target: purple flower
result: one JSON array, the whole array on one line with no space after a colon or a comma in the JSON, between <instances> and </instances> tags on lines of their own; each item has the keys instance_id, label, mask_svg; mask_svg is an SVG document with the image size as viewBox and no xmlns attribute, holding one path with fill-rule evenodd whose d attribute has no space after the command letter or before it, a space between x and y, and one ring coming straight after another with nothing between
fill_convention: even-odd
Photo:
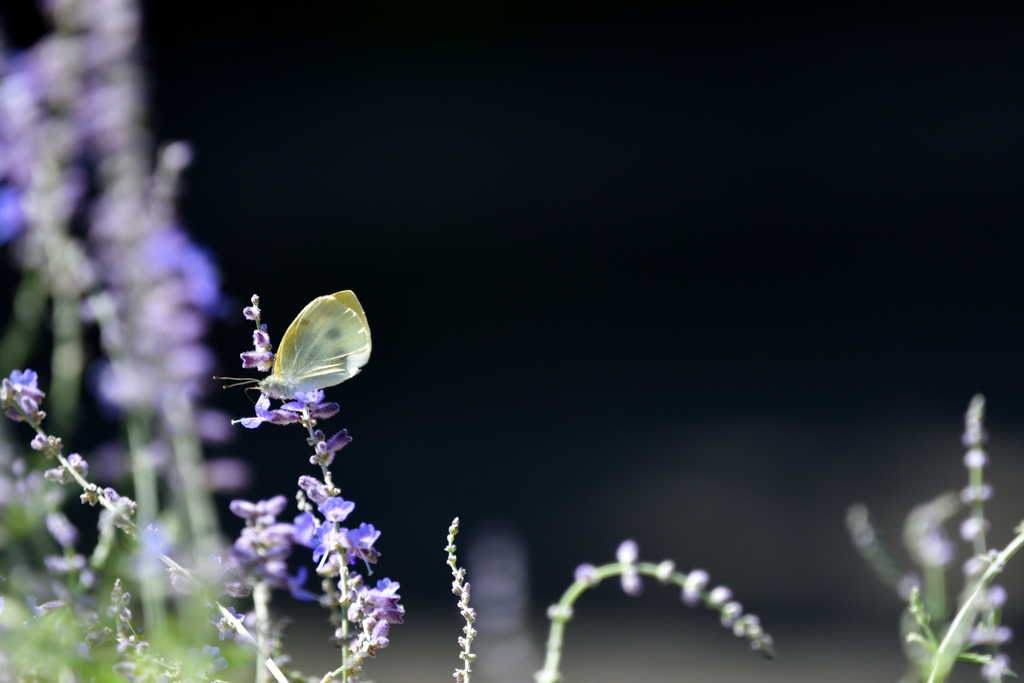
<instances>
[{"instance_id":1,"label":"purple flower","mask_svg":"<svg viewBox=\"0 0 1024 683\"><path fill-rule=\"evenodd\" d=\"M401 584L385 579L381 579L375 588L363 587L360 592L360 596L365 605L370 608L365 611L376 620L399 624L403 623L404 609L399 603L400 597L397 592Z\"/></svg>"},{"instance_id":2,"label":"purple flower","mask_svg":"<svg viewBox=\"0 0 1024 683\"><path fill-rule=\"evenodd\" d=\"M325 395L323 390L315 390L308 392L296 392L294 400L286 403L280 407L284 410L293 411L300 414L306 408L312 418L323 419L328 418L336 414L339 410L338 404L330 402L324 403L323 400Z\"/></svg>"},{"instance_id":3,"label":"purple flower","mask_svg":"<svg viewBox=\"0 0 1024 683\"><path fill-rule=\"evenodd\" d=\"M316 548L319 543L319 538L318 534L319 530L313 515L307 512L304 512L293 519L293 525L295 529L295 542L298 544L308 548Z\"/></svg>"},{"instance_id":4,"label":"purple flower","mask_svg":"<svg viewBox=\"0 0 1024 683\"><path fill-rule=\"evenodd\" d=\"M235 633L234 626L218 611L208 620L218 627L218 640L228 639L232 639ZM245 614L238 614L234 607L228 607L228 612L240 622L244 622L245 618Z\"/></svg>"},{"instance_id":5,"label":"purple flower","mask_svg":"<svg viewBox=\"0 0 1024 683\"><path fill-rule=\"evenodd\" d=\"M369 570L369 564L375 563L380 554L372 545L379 537L381 532L375 529L372 524L362 523L355 529L341 529L340 543L345 548L349 563L355 563L356 559L364 560Z\"/></svg>"},{"instance_id":6,"label":"purple flower","mask_svg":"<svg viewBox=\"0 0 1024 683\"><path fill-rule=\"evenodd\" d=\"M174 226L159 230L150 235L144 246L144 257L152 269L151 276L177 275L181 279L189 303L205 311L214 311L220 301L220 277L213 258L208 250L195 244L181 228Z\"/></svg>"},{"instance_id":7,"label":"purple flower","mask_svg":"<svg viewBox=\"0 0 1024 683\"><path fill-rule=\"evenodd\" d=\"M195 657L203 657L212 661L206 665L205 673L214 674L226 669L229 665L227 659L220 655L221 651L219 647L204 645L201 651L195 648L189 650L189 654Z\"/></svg>"},{"instance_id":8,"label":"purple flower","mask_svg":"<svg viewBox=\"0 0 1024 683\"><path fill-rule=\"evenodd\" d=\"M382 649L387 647L389 643L388 635L390 626L389 621L381 620L373 628L370 639L369 646L376 649Z\"/></svg>"},{"instance_id":9,"label":"purple flower","mask_svg":"<svg viewBox=\"0 0 1024 683\"><path fill-rule=\"evenodd\" d=\"M303 588L308 576L308 568L302 565L297 571L295 577L289 576L285 576L285 585L294 599L302 601L312 601L317 599L316 595L308 591Z\"/></svg>"},{"instance_id":10,"label":"purple flower","mask_svg":"<svg viewBox=\"0 0 1024 683\"><path fill-rule=\"evenodd\" d=\"M257 350L244 352L240 354L242 361L242 368L247 369L254 368L261 372L269 372L272 368L275 355L268 350Z\"/></svg>"},{"instance_id":11,"label":"purple flower","mask_svg":"<svg viewBox=\"0 0 1024 683\"><path fill-rule=\"evenodd\" d=\"M271 342L265 323L260 328L254 331L253 336L253 342L255 350L269 350L271 347Z\"/></svg>"},{"instance_id":12,"label":"purple flower","mask_svg":"<svg viewBox=\"0 0 1024 683\"><path fill-rule=\"evenodd\" d=\"M271 343L269 335L267 332L267 327L264 323L258 329L253 332L253 339L254 351L243 352L240 356L243 361L243 368L255 368L261 372L268 372L271 370L275 356L271 349ZM259 313L257 308L256 312L257 318Z\"/></svg>"},{"instance_id":13,"label":"purple flower","mask_svg":"<svg viewBox=\"0 0 1024 683\"><path fill-rule=\"evenodd\" d=\"M270 399L266 394L262 394L256 405L256 413L257 417L238 420L244 426L251 429L257 427L264 422L275 424L288 424L301 422L304 409L308 410L311 418L322 419L330 417L337 413L339 409L338 403L323 403L323 390L318 390L313 392L298 392L299 399L285 403L278 409L270 410Z\"/></svg>"},{"instance_id":14,"label":"purple flower","mask_svg":"<svg viewBox=\"0 0 1024 683\"><path fill-rule=\"evenodd\" d=\"M270 410L270 398L265 394L262 393L255 406L256 418L243 418L239 421L245 428L254 429L264 422L268 422L274 424L287 424L301 421L301 414L282 409Z\"/></svg>"},{"instance_id":15,"label":"purple flower","mask_svg":"<svg viewBox=\"0 0 1024 683\"><path fill-rule=\"evenodd\" d=\"M46 416L38 410L45 395L38 387L38 374L29 368L23 371L12 370L9 377L0 381L0 402L5 408L5 414L12 420L18 422L24 419L17 408L36 421Z\"/></svg>"},{"instance_id":16,"label":"purple flower","mask_svg":"<svg viewBox=\"0 0 1024 683\"><path fill-rule=\"evenodd\" d=\"M315 526L315 519L308 513L304 513L295 518L295 525L279 522L275 518L286 508L287 500L283 495L268 500L255 503L242 500L232 501L230 508L233 513L246 520L246 525L231 549L231 571L253 583L259 578L267 580L272 586L288 590L298 600L313 600L317 597L303 588L309 571L301 567L295 576L288 575L286 561L291 552L292 544L311 546L321 533Z\"/></svg>"},{"instance_id":17,"label":"purple flower","mask_svg":"<svg viewBox=\"0 0 1024 683\"><path fill-rule=\"evenodd\" d=\"M325 447L326 452L334 453L342 448L352 441L354 439L348 434L346 429L343 429L327 440Z\"/></svg>"},{"instance_id":18,"label":"purple flower","mask_svg":"<svg viewBox=\"0 0 1024 683\"><path fill-rule=\"evenodd\" d=\"M239 499L233 500L229 505L230 510L237 516L248 521L266 524L271 524L276 520L276 516L286 508L288 501L286 497L281 494L271 499L253 503Z\"/></svg>"},{"instance_id":19,"label":"purple flower","mask_svg":"<svg viewBox=\"0 0 1024 683\"><path fill-rule=\"evenodd\" d=\"M332 522L339 523L345 520L355 507L354 503L350 501L346 501L340 497L331 497L317 507L321 513L322 513L327 521Z\"/></svg>"}]
</instances>

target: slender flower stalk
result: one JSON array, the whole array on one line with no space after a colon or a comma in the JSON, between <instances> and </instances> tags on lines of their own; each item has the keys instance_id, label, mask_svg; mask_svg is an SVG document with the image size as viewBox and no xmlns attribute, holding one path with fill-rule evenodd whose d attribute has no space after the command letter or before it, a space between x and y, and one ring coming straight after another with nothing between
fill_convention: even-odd
<instances>
[{"instance_id":1,"label":"slender flower stalk","mask_svg":"<svg viewBox=\"0 0 1024 683\"><path fill-rule=\"evenodd\" d=\"M943 639L936 650L934 663L927 683L936 683L945 679L959 654L959 650L965 639L964 632L977 612L979 598L995 577L1003 571L1009 559L1019 551L1024 544L1024 523L1016 529L1016 536L1007 547L993 556L987 568L952 620Z\"/></svg>"},{"instance_id":2,"label":"slender flower stalk","mask_svg":"<svg viewBox=\"0 0 1024 683\"><path fill-rule=\"evenodd\" d=\"M681 587L683 603L693 607L701 603L719 613L723 626L730 628L737 637L745 637L755 651L770 659L775 657L773 639L763 629L756 615L743 615L741 605L731 599L732 592L723 586L706 591L708 576L703 570L693 570L689 575L676 571L673 563L667 560L661 563L637 562L636 543L626 540L619 548L619 562L599 566L581 565L576 572L576 580L564 593L558 603L549 608L548 617L551 621L544 666L534 677L537 683L557 683L563 679L559 667L566 623L573 618L575 603L585 591L595 587L607 578L620 577L627 594L639 595L639 576L655 577L659 582Z\"/></svg>"},{"instance_id":3,"label":"slender flower stalk","mask_svg":"<svg viewBox=\"0 0 1024 683\"><path fill-rule=\"evenodd\" d=\"M470 594L470 584L464 581L467 570L457 567L456 547L453 541L459 530L459 520L456 516L450 527L447 538L448 544L445 549L447 553L447 563L451 568L453 575L452 591L459 599L458 606L466 624L463 630L464 635L457 640L463 649L459 656L463 661L463 668L455 670L454 677L458 683L470 683L472 671L469 665L476 659L476 655L471 653L471 646L477 632L473 625L476 620L475 610L469 606Z\"/></svg>"}]
</instances>

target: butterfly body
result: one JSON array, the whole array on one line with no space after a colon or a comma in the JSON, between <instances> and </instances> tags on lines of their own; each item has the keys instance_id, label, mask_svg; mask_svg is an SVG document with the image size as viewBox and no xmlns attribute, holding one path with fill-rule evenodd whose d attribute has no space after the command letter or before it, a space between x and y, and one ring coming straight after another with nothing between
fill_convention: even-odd
<instances>
[{"instance_id":1,"label":"butterfly body","mask_svg":"<svg viewBox=\"0 0 1024 683\"><path fill-rule=\"evenodd\" d=\"M316 298L303 309L287 329L281 341L275 358L273 372L259 383L259 389L272 398L291 399L298 392L308 392L336 385L355 375L368 360L371 349L371 336L364 311L353 292L347 290Z\"/></svg>"}]
</instances>

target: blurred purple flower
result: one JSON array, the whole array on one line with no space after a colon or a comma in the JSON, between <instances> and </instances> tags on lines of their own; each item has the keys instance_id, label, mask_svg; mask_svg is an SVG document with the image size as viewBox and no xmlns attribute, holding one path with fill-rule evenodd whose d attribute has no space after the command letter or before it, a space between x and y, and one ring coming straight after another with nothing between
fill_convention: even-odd
<instances>
[{"instance_id":1,"label":"blurred purple flower","mask_svg":"<svg viewBox=\"0 0 1024 683\"><path fill-rule=\"evenodd\" d=\"M7 243L19 235L25 227L25 220L19 197L19 191L9 186L0 186L0 245Z\"/></svg>"},{"instance_id":2,"label":"blurred purple flower","mask_svg":"<svg viewBox=\"0 0 1024 683\"><path fill-rule=\"evenodd\" d=\"M231 457L223 457L209 460L204 463L205 481L209 491L224 494L238 493L247 489L253 481L253 469L249 463L239 458Z\"/></svg>"},{"instance_id":3,"label":"blurred purple flower","mask_svg":"<svg viewBox=\"0 0 1024 683\"><path fill-rule=\"evenodd\" d=\"M64 548L73 548L79 538L78 531L64 514L59 512L51 512L46 515L45 522L48 531L55 541Z\"/></svg>"}]
</instances>

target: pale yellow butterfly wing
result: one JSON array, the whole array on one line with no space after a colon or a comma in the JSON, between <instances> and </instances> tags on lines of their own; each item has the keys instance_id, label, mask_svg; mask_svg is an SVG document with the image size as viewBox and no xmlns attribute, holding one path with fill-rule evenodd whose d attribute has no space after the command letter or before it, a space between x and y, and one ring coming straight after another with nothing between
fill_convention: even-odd
<instances>
[{"instance_id":1,"label":"pale yellow butterfly wing","mask_svg":"<svg viewBox=\"0 0 1024 683\"><path fill-rule=\"evenodd\" d=\"M275 361L273 384L290 397L297 391L309 391L336 385L355 375L368 360L371 352L371 337L365 314L353 291L345 290L332 295L317 297L305 307L287 329L280 343Z\"/></svg>"}]
</instances>

